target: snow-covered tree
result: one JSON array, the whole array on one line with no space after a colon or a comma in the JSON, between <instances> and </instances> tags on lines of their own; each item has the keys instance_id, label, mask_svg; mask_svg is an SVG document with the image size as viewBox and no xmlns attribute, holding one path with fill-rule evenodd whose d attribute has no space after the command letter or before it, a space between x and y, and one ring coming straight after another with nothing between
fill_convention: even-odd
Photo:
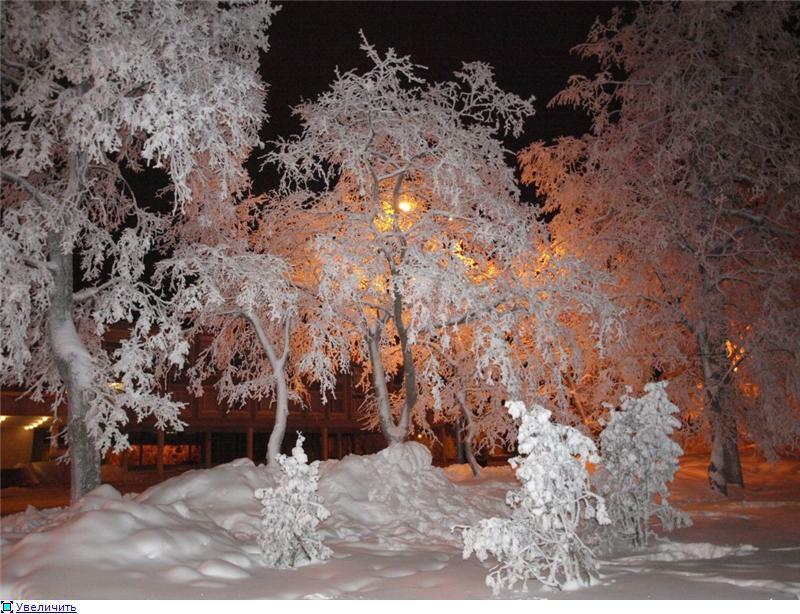
<instances>
[{"instance_id":1,"label":"snow-covered tree","mask_svg":"<svg viewBox=\"0 0 800 614\"><path fill-rule=\"evenodd\" d=\"M574 428L554 422L550 411L540 406L526 407L523 402L508 402L508 412L520 422L518 439L520 456L510 459L523 488L507 493L507 503L512 509L511 518L494 518L481 520L477 526L462 528L464 542L463 557L468 558L473 552L482 562L491 556L498 561L485 580L496 594L504 588L512 589L519 581L527 591L527 580L535 579L548 586L562 588L589 583L595 570L594 554L581 538L581 528L588 520L603 525L610 523L603 498L592 491L586 463L597 463L599 459L594 442Z\"/></svg>"},{"instance_id":2,"label":"snow-covered tree","mask_svg":"<svg viewBox=\"0 0 800 614\"><path fill-rule=\"evenodd\" d=\"M478 367L473 349L472 326L465 323L452 333L447 347L427 341L422 348L416 347L415 358L421 364L435 364L436 371L429 374L422 369L422 384L418 401L412 414L413 426L434 440L437 436L432 424L447 424L459 429L466 459L475 477L481 473L475 454L500 448L511 450L517 443L516 423L504 406L505 400L517 394L533 402L547 398L545 383L553 384L553 388L560 388L561 374L558 369L548 373L548 362L530 353L531 346L522 342L526 329L527 320L518 313L516 330L507 332L504 339L511 351L507 355L516 376L509 382L494 369L488 372L490 377ZM422 349L436 352L435 360L419 360L418 355ZM557 376L555 382L549 378L553 375Z\"/></svg>"},{"instance_id":3,"label":"snow-covered tree","mask_svg":"<svg viewBox=\"0 0 800 614\"><path fill-rule=\"evenodd\" d=\"M186 242L176 249L174 256L159 263L156 280L169 280L173 317L186 322L184 329L188 341L201 335L211 339L188 373L195 393L202 394L204 382L216 377L217 396L231 406L242 405L249 399L271 398L275 408L275 421L267 448L267 462L272 465L280 451L288 419L290 399L300 403L305 384L311 381L319 384L323 400L335 388L335 373L349 367L349 346L330 335L319 312L324 308L316 298L312 255L307 252L303 236L291 233L284 223L285 211L292 212L296 204L293 200L266 202L262 199L246 199L239 204L237 215L227 222L205 232L204 243Z\"/></svg>"},{"instance_id":4,"label":"snow-covered tree","mask_svg":"<svg viewBox=\"0 0 800 614\"><path fill-rule=\"evenodd\" d=\"M431 440L438 441L435 425L447 424L457 429L466 460L476 478L481 474L481 468L475 456L483 449L491 449L497 446L510 447L516 442L516 424L502 406L503 399L507 397L506 388L499 382L489 382L481 376L475 364L468 325L462 325L457 333L452 335L447 349L428 342L424 349L437 352L433 360L419 357L423 348L415 348L415 360L421 365L436 364L436 372L429 375L433 385L427 385L427 374L423 372L418 398L411 417L414 429L425 434ZM375 417L371 416L373 422L367 422L368 427L374 423ZM503 411L494 411L499 406Z\"/></svg>"},{"instance_id":5,"label":"snow-covered tree","mask_svg":"<svg viewBox=\"0 0 800 614\"><path fill-rule=\"evenodd\" d=\"M317 492L319 461L309 463L302 446L304 437L299 433L291 458L279 453L277 461L279 471L278 484L274 487L255 490L255 496L263 503L261 529L258 539L265 560L268 566L282 568L295 567L298 563L322 561L330 557L332 552L323 542L317 531L318 524L330 516Z\"/></svg>"},{"instance_id":6,"label":"snow-covered tree","mask_svg":"<svg viewBox=\"0 0 800 614\"><path fill-rule=\"evenodd\" d=\"M555 216L550 226L558 246L612 271L621 283L616 297L628 309L630 347L642 358L633 361L625 348L595 372L618 369L615 381L641 385L651 379L655 368L672 381L672 392L682 409L704 416L711 440L710 482L713 488L726 493L728 484L743 484L737 444L740 429L771 455L782 446L796 444L800 438L800 165L800 122L796 121L800 100L800 40L797 33L798 5L790 3L650 3L637 6L633 15L620 9L607 23L596 23L578 54L599 61L601 71L592 77L575 76L552 103L573 105L588 112L593 122L592 132L580 138L562 138L552 144L537 143L521 154L525 180L535 183Z\"/></svg>"},{"instance_id":7,"label":"snow-covered tree","mask_svg":"<svg viewBox=\"0 0 800 614\"><path fill-rule=\"evenodd\" d=\"M0 242L4 295L0 311L2 384L24 386L36 401L54 394L54 407L66 399L73 500L99 484L99 453L123 449L128 443L120 429L131 410L139 419L153 415L158 428L181 429L180 405L156 394L166 367L154 364L154 355L164 352L173 364L180 365L188 349L179 328L166 322L168 308L143 281L145 254L162 247L173 217L138 202L126 178L146 166L162 170L174 195L175 215L195 197L190 184L210 168L219 184L219 198L226 198L247 177L240 161L256 143L264 112L265 85L258 74L259 50L267 51L266 31L277 9L265 1L217 3L141 1L48 2L7 2L3 4L2 51L2 232ZM101 337L108 325L123 320L134 323L129 337L113 355L103 351ZM108 382L122 381L122 393L111 391Z\"/></svg>"},{"instance_id":8,"label":"snow-covered tree","mask_svg":"<svg viewBox=\"0 0 800 614\"><path fill-rule=\"evenodd\" d=\"M678 461L684 450L671 438L672 432L681 425L675 415L680 413L678 407L671 403L666 392L667 381L646 384L644 397L636 398L630 396L631 389L621 397L619 408L610 407L607 423L600 436L600 445L602 452L602 465L593 477L605 499L609 515L613 523L612 530L638 546L646 545L652 533L650 526L651 518L656 517L665 531L690 524L689 516L670 505L668 485L679 467Z\"/></svg>"},{"instance_id":9,"label":"snow-covered tree","mask_svg":"<svg viewBox=\"0 0 800 614\"><path fill-rule=\"evenodd\" d=\"M539 264L548 241L544 227L519 200L519 192L501 138L507 134L518 135L532 111L531 102L500 90L489 66L479 63L465 64L453 82L431 83L419 76L419 68L390 49L383 57L364 41L363 48L374 66L362 75L354 71L339 74L328 92L295 108L303 126L301 135L278 143L268 158L283 170L285 191L321 180L327 189L314 203L308 215L320 229L314 244L320 260L319 297L335 314L329 325L351 340L354 357L371 376L375 397L370 416L390 443L404 440L413 421L425 422L416 406L420 394L429 394L438 405L447 367L439 360L460 328L469 325L474 369L481 378L515 388L521 372L506 339L517 329L520 312L538 320L535 342L550 342L564 310L602 304L596 292L597 275L576 275L577 264L568 258L552 260L544 271ZM387 380L402 377L402 391L391 395Z\"/></svg>"}]
</instances>

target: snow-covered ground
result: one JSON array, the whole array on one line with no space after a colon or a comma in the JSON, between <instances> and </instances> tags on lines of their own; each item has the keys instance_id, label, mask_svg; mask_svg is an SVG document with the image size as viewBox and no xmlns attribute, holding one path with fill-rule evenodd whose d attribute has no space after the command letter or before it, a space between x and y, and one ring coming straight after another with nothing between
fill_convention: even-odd
<instances>
[{"instance_id":1,"label":"snow-covered ground","mask_svg":"<svg viewBox=\"0 0 800 614\"><path fill-rule=\"evenodd\" d=\"M321 464L320 493L332 515L322 526L325 542L335 552L330 560L288 571L264 568L257 543L261 506L253 491L271 485L264 468L244 459L208 470L191 471L135 495L121 495L110 486L101 486L72 509L30 510L2 519L2 570L0 593L14 599L171 598L189 599L324 598L492 598L483 581L488 569L474 558L463 561L458 533L451 533L451 526L474 524L479 518L505 514L504 493L516 483L510 468L492 468L479 480L472 479L466 466L432 468L426 447L409 442L368 457L351 456ZM713 494L707 489L703 457L684 457L673 490L675 503L690 513L694 526L676 531L641 551L624 549L600 555L600 579L596 586L558 593L533 584L528 593L502 593L503 598L593 599L662 598L800 598L800 461L769 464L748 456L745 460L746 491L734 491L728 499Z\"/></svg>"}]
</instances>

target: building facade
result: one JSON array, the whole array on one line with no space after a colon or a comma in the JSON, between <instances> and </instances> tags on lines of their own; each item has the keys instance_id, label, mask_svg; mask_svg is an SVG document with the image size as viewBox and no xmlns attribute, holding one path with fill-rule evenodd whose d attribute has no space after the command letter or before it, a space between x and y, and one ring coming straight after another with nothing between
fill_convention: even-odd
<instances>
[{"instance_id":1,"label":"building facade","mask_svg":"<svg viewBox=\"0 0 800 614\"><path fill-rule=\"evenodd\" d=\"M173 399L186 403L181 417L187 426L180 432L166 432L156 429L153 421L138 422L131 415L126 430L132 448L123 455L110 455L103 461L130 470L152 470L163 472L171 466L195 466L208 467L246 456L258 463L265 460L267 443L275 418L275 412L270 399L254 400L237 407L226 406L218 400L213 381L203 385L203 395L195 396L189 392L185 373L178 373L165 384ZM295 445L295 431L301 431L306 438L304 446L311 460L341 459L348 454L369 454L386 446L382 433L364 431L361 410L366 394L354 385L357 375L341 374L337 379L334 395L323 404L318 387L311 386L304 404L291 403L283 450L286 454ZM66 406L59 407L54 416L51 402L35 402L22 394L22 390L4 389L0 392L0 449L2 453L2 469L6 470L26 463L48 461L64 453L64 439L57 436L66 422ZM431 441L421 435L414 436L430 448L435 461L440 464L455 462L457 453L453 433L442 427L437 434L440 442ZM104 341L107 350L113 350L126 333L123 328L108 331ZM200 337L190 352L190 360L198 355L210 340Z\"/></svg>"}]
</instances>

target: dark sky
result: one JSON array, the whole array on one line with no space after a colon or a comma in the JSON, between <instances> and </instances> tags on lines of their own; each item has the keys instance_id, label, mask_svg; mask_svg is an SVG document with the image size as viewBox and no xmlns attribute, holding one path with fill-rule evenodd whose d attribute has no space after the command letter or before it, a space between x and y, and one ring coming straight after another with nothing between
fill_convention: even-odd
<instances>
[{"instance_id":1,"label":"dark sky","mask_svg":"<svg viewBox=\"0 0 800 614\"><path fill-rule=\"evenodd\" d=\"M267 107L270 119L262 131L262 139L268 140L298 132L299 125L291 116L290 107L305 99L314 99L332 83L336 66L343 70L369 68L369 63L360 48L359 29L363 29L369 41L382 52L391 46L401 55L410 55L413 62L428 67L427 78L437 81L449 79L464 61L484 61L494 66L499 86L522 96L535 95L537 114L529 123L523 138L506 144L514 150L534 140L582 131L587 126L578 113L568 109L548 110L545 105L564 85L571 73L592 71L593 67L569 53L571 48L584 40L596 17L608 18L615 3L581 2L372 2L284 2L270 29L270 51L262 60L263 76L270 86ZM274 176L258 177L256 188L274 188Z\"/></svg>"}]
</instances>

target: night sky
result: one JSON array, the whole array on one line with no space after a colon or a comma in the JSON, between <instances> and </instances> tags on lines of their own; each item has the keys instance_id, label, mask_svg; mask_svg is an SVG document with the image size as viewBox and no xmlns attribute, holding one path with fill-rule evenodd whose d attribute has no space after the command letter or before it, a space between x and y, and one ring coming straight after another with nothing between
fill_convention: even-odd
<instances>
[{"instance_id":1,"label":"night sky","mask_svg":"<svg viewBox=\"0 0 800 614\"><path fill-rule=\"evenodd\" d=\"M516 150L534 140L581 132L587 128L587 123L580 113L570 109L546 109L546 103L564 86L570 74L591 72L594 66L569 53L572 47L584 41L596 17L608 18L615 3L586 2L284 2L270 29L270 50L262 59L262 73L269 86L267 108L270 118L262 130L262 139L266 141L298 132L299 124L291 115L290 107L306 99L314 99L332 83L335 68L366 70L371 66L360 46L359 29L363 29L368 39L381 53L393 46L400 55L410 55L413 62L427 67L427 79L435 81L450 79L465 61L484 61L494 66L499 87L523 96L535 95L537 115L527 123L525 134L520 139L507 141L508 148ZM277 178L273 172L256 173L257 165L253 165L256 191L276 187Z\"/></svg>"}]
</instances>

